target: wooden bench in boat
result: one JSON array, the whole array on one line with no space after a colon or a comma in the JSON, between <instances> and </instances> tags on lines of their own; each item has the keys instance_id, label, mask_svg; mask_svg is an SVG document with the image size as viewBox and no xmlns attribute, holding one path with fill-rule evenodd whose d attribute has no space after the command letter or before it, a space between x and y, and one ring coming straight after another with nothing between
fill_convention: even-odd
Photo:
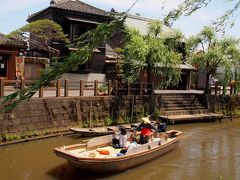
<instances>
[{"instance_id":1,"label":"wooden bench in boat","mask_svg":"<svg viewBox=\"0 0 240 180\"><path fill-rule=\"evenodd\" d=\"M114 135L107 135L105 136L97 137L90 140L87 144L87 148L91 148L101 146L106 145L112 142L113 136ZM131 134L129 131L127 134L127 138L128 138L132 135Z\"/></svg>"},{"instance_id":2,"label":"wooden bench in boat","mask_svg":"<svg viewBox=\"0 0 240 180\"><path fill-rule=\"evenodd\" d=\"M126 155L127 155L140 152L143 151L154 148L155 147L160 145L161 144L161 140L159 139L145 144L138 144L140 145L136 147L127 152Z\"/></svg>"}]
</instances>

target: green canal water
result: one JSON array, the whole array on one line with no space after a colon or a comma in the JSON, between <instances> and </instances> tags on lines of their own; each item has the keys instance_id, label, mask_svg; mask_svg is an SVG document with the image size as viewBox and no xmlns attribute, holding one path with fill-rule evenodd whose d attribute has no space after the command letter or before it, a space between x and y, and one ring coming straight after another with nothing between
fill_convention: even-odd
<instances>
[{"instance_id":1,"label":"green canal water","mask_svg":"<svg viewBox=\"0 0 240 180\"><path fill-rule=\"evenodd\" d=\"M185 136L180 145L177 149L165 155L143 165L126 171L121 173L98 175L100 174L82 172L71 168L65 160L58 157L53 153L53 148L70 144L79 143L83 140L75 135L58 137L9 146L0 148L0 180L26 180L30 179L37 180L66 179L66 180L77 179L131 179L146 180L150 179L179 180L196 180L200 179L205 180L219 179L234 180L240 179L240 120L226 121L225 122L184 124L181 125L169 126L168 129L176 129L184 132Z\"/></svg>"}]
</instances>

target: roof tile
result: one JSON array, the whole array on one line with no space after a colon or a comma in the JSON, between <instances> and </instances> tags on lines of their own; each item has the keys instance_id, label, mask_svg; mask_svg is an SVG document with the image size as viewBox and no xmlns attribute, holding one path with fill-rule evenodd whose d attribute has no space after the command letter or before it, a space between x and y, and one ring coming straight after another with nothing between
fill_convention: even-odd
<instances>
[{"instance_id":1,"label":"roof tile","mask_svg":"<svg viewBox=\"0 0 240 180\"><path fill-rule=\"evenodd\" d=\"M61 9L69 10L73 11L82 12L84 13L97 15L106 16L107 14L107 12L98 8L94 7L90 5L77 0L70 0L66 1L63 1L57 2L55 6L54 7Z\"/></svg>"},{"instance_id":2,"label":"roof tile","mask_svg":"<svg viewBox=\"0 0 240 180\"><path fill-rule=\"evenodd\" d=\"M14 46L25 47L25 44L26 43L17 41L7 38L4 34L0 33L0 45L7 45Z\"/></svg>"}]
</instances>

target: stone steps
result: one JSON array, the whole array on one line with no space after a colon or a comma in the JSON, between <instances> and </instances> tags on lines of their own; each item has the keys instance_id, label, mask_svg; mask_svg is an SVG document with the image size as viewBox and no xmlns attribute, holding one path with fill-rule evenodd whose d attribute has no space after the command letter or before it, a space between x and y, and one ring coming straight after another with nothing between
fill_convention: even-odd
<instances>
[{"instance_id":1,"label":"stone steps","mask_svg":"<svg viewBox=\"0 0 240 180\"><path fill-rule=\"evenodd\" d=\"M174 124L176 122L185 122L210 120L215 119L221 119L224 115L211 113L210 112L205 105L200 102L203 102L198 99L199 95L198 96L193 94L162 94L161 97L161 108L162 116L160 116L161 119L166 120L170 123Z\"/></svg>"},{"instance_id":2,"label":"stone steps","mask_svg":"<svg viewBox=\"0 0 240 180\"><path fill-rule=\"evenodd\" d=\"M181 97L167 97L169 98L164 97L160 100L168 102L166 101L196 101L196 98Z\"/></svg>"},{"instance_id":3,"label":"stone steps","mask_svg":"<svg viewBox=\"0 0 240 180\"><path fill-rule=\"evenodd\" d=\"M224 117L223 116L222 114L210 113L206 113L204 114L200 114L184 115L175 115L165 116L161 116L161 119L167 121L171 124L179 123L182 122L180 123L187 122L185 123L194 122L205 121L220 120Z\"/></svg>"},{"instance_id":4,"label":"stone steps","mask_svg":"<svg viewBox=\"0 0 240 180\"><path fill-rule=\"evenodd\" d=\"M166 112L171 111L186 110L201 110L206 108L202 106L193 106L191 107L174 107L162 108L162 110Z\"/></svg>"},{"instance_id":5,"label":"stone steps","mask_svg":"<svg viewBox=\"0 0 240 180\"><path fill-rule=\"evenodd\" d=\"M162 106L163 109L166 108L182 107L190 107L194 108L201 107L203 106L199 103L201 102L196 102L194 103L164 103Z\"/></svg>"},{"instance_id":6,"label":"stone steps","mask_svg":"<svg viewBox=\"0 0 240 180\"><path fill-rule=\"evenodd\" d=\"M208 109L199 101L195 95L191 94L162 94L161 99L161 109L164 115L165 114L169 115L174 114L189 114L200 113L204 113L208 112Z\"/></svg>"},{"instance_id":7,"label":"stone steps","mask_svg":"<svg viewBox=\"0 0 240 180\"><path fill-rule=\"evenodd\" d=\"M162 115L163 113L163 116L176 115L185 115L200 114L209 113L209 110L207 109L199 109L191 110L187 110L183 109L185 110L179 110L163 111Z\"/></svg>"}]
</instances>

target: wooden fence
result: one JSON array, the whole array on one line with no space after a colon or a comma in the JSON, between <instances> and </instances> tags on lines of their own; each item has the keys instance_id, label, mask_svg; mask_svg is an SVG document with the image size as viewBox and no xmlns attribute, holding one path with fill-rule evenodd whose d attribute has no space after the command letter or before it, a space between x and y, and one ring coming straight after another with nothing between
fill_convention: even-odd
<instances>
[{"instance_id":1,"label":"wooden fence","mask_svg":"<svg viewBox=\"0 0 240 180\"><path fill-rule=\"evenodd\" d=\"M221 86L217 84L214 84L216 85L210 87L210 94L220 95L224 94L223 89L224 89L223 86ZM226 88L226 94L228 94L232 95L237 93L236 91L237 87L236 89L236 83L230 83L230 85L224 88Z\"/></svg>"},{"instance_id":2,"label":"wooden fence","mask_svg":"<svg viewBox=\"0 0 240 180\"><path fill-rule=\"evenodd\" d=\"M125 83L116 81L112 81L102 82L96 80L94 81L85 81L81 80L77 81L65 80L58 79L58 80L51 82L49 86L40 88L38 92L33 96L41 98L46 97L60 97L83 96L100 96L105 95L103 96L118 95L142 95L151 94L152 90L152 84L136 83ZM4 78L0 78L0 97L6 96L18 90L26 88L34 82L33 80L5 80Z\"/></svg>"}]
</instances>

